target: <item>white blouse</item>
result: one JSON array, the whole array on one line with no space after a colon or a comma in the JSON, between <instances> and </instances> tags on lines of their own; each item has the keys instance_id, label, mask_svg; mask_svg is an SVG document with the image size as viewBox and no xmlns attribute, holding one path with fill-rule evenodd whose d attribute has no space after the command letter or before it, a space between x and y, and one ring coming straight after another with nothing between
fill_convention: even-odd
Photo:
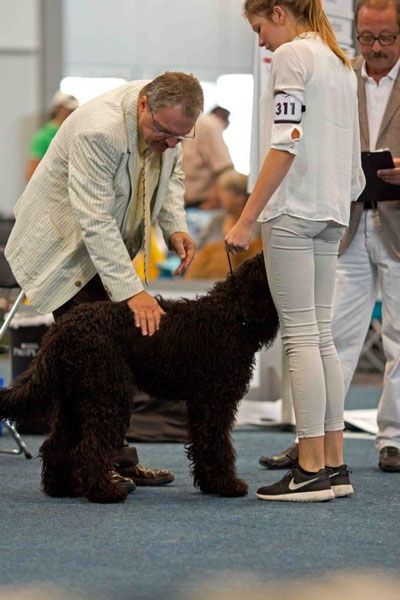
<instances>
[{"instance_id":1,"label":"white blouse","mask_svg":"<svg viewBox=\"0 0 400 600\"><path fill-rule=\"evenodd\" d=\"M270 148L286 151L296 156L283 182L272 196L260 215L259 221L268 221L282 214L287 214L305 219L322 221L331 220L343 225L348 225L351 201L356 200L364 188L365 180L361 166L357 89L357 80L353 70L345 66L316 33L310 31L279 47L274 53L269 81L260 101L260 140L262 161ZM297 129L299 139L292 139L292 132Z\"/></svg>"},{"instance_id":2,"label":"white blouse","mask_svg":"<svg viewBox=\"0 0 400 600\"><path fill-rule=\"evenodd\" d=\"M361 75L365 81L369 137L370 147L370 151L375 151L384 113L400 69L400 58L395 65L387 75L380 80L379 85L374 79L368 75L366 68L366 61L362 62Z\"/></svg>"}]
</instances>

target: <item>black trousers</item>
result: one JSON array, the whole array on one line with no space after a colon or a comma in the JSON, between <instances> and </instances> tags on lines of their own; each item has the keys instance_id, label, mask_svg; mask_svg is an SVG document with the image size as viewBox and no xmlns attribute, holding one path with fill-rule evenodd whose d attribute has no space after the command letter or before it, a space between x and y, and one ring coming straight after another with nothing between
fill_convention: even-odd
<instances>
[{"instance_id":1,"label":"black trousers","mask_svg":"<svg viewBox=\"0 0 400 600\"><path fill-rule=\"evenodd\" d=\"M88 303L98 301L104 301L109 300L108 295L104 288L99 275L95 275L92 279L69 300L53 312L54 321L56 321L73 308L83 303Z\"/></svg>"}]
</instances>

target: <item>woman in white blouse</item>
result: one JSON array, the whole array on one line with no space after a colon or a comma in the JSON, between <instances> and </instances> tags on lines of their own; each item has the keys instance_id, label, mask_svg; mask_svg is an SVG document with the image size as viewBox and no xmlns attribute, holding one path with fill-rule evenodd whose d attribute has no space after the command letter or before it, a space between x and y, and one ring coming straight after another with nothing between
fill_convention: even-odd
<instances>
[{"instance_id":1,"label":"woman in white blouse","mask_svg":"<svg viewBox=\"0 0 400 600\"><path fill-rule=\"evenodd\" d=\"M244 12L253 30L258 34L259 44L274 52L269 83L261 101L261 134L266 154L255 187L238 221L225 238L227 250L234 253L246 250L256 219L262 222L264 255L269 284L280 318L282 340L288 359L299 443L299 463L281 481L257 490L257 496L263 500L320 501L353 493L348 469L343 460L343 430L344 388L341 368L332 339L331 314L338 246L349 217L350 203L358 197L365 185L361 167L358 117L355 75L346 56L338 46L332 29L322 8L321 0L245 0Z\"/></svg>"}]
</instances>

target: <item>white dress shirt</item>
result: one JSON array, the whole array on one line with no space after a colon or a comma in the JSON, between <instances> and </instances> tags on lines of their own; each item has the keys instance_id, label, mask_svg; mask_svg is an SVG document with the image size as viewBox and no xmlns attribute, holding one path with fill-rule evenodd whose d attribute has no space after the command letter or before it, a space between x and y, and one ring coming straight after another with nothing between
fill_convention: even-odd
<instances>
[{"instance_id":1,"label":"white dress shirt","mask_svg":"<svg viewBox=\"0 0 400 600\"><path fill-rule=\"evenodd\" d=\"M365 181L361 166L357 92L357 80L353 69L346 67L316 33L310 31L281 46L274 52L270 79L262 96L260 109L261 121L260 141L262 145L260 155L264 158L270 148L286 151L296 156L286 177L269 201L259 217L259 221L268 221L282 214L287 214L305 219L323 221L330 220L348 226L351 200L356 200L364 187ZM295 115L291 122L282 122L282 107L276 105L279 92L289 95L289 103ZM299 139L291 139L295 129L299 134Z\"/></svg>"},{"instance_id":2,"label":"white dress shirt","mask_svg":"<svg viewBox=\"0 0 400 600\"><path fill-rule=\"evenodd\" d=\"M373 78L368 75L365 60L361 69L361 74L365 82L369 133L370 149L371 152L377 150L376 145L384 113L391 93L400 68L400 58L390 72L377 83Z\"/></svg>"}]
</instances>

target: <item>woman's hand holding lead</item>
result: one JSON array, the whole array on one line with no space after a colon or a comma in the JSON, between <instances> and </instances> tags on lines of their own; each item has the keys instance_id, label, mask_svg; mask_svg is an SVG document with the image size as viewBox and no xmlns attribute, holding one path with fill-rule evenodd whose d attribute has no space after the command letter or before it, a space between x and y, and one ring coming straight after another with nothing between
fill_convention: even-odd
<instances>
[{"instance_id":1,"label":"woman's hand holding lead","mask_svg":"<svg viewBox=\"0 0 400 600\"><path fill-rule=\"evenodd\" d=\"M235 226L231 229L225 237L225 246L227 251L233 254L235 254L246 251L248 249L252 231L253 226L244 222L239 219Z\"/></svg>"}]
</instances>

